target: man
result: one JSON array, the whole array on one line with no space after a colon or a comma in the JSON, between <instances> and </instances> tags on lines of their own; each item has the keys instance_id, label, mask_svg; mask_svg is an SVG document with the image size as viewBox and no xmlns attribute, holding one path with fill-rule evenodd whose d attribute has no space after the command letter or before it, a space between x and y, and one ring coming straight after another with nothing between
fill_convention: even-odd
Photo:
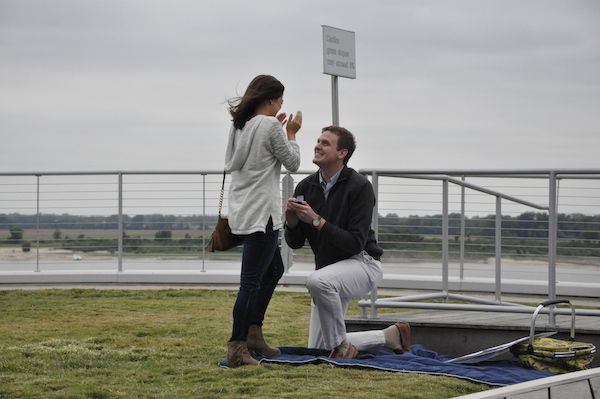
<instances>
[{"instance_id":1,"label":"man","mask_svg":"<svg viewBox=\"0 0 600 399\"><path fill-rule=\"evenodd\" d=\"M371 183L366 178L347 166L348 161L356 148L354 137L346 128L330 126L323 129L315 147L313 163L319 166L319 171L302 180L295 189L294 198L289 199L286 208L286 222L285 239L290 247L296 249L302 247L307 238L315 256L316 270L308 276L306 284L313 300L309 338L309 347L331 350L331 357L349 359L357 356L358 351L373 351L384 348L399 353L410 350L410 328L406 322L400 322L383 330L347 334L344 317L350 303L356 298L367 295L381 280L383 275L380 259L384 251L378 246L371 224L375 198Z\"/></svg>"}]
</instances>

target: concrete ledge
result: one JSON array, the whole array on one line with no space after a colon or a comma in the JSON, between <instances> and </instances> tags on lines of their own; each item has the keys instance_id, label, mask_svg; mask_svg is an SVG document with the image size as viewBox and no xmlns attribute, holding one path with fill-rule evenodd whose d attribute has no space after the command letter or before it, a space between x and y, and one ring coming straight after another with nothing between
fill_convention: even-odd
<instances>
[{"instance_id":1,"label":"concrete ledge","mask_svg":"<svg viewBox=\"0 0 600 399\"><path fill-rule=\"evenodd\" d=\"M579 371L536 380L510 386L462 396L455 398L468 399L496 399L531 398L598 398L600 394L600 368L594 368L594 369Z\"/></svg>"},{"instance_id":2,"label":"concrete ledge","mask_svg":"<svg viewBox=\"0 0 600 399\"><path fill-rule=\"evenodd\" d=\"M228 270L216 272L157 270L155 271L127 271L119 272L97 271L75 271L6 272L0 273L0 281L4 284L77 284L99 284L106 283L117 284L121 283L126 284L239 284L240 273Z\"/></svg>"},{"instance_id":3,"label":"concrete ledge","mask_svg":"<svg viewBox=\"0 0 600 399\"><path fill-rule=\"evenodd\" d=\"M239 284L240 271L236 268L205 271L193 270L147 270L127 270L122 272L106 270L63 271L59 270L29 271L10 271L0 272L0 283L15 284L80 283L126 283L177 284L196 283L219 284ZM429 276L394 274L385 274L383 279L378 288L383 289L429 290L442 291L442 278L438 276ZM503 294L547 295L547 282L541 281L503 279L501 290ZM466 278L462 280L450 276L448 284L450 292L495 292L495 283L493 279L487 278ZM600 284L579 282L575 283L557 283L557 295L568 297L580 297L597 298L600 291ZM292 285L305 285L306 278L313 270L298 270L285 273L279 284Z\"/></svg>"},{"instance_id":4,"label":"concrete ledge","mask_svg":"<svg viewBox=\"0 0 600 399\"><path fill-rule=\"evenodd\" d=\"M21 271L19 272L4 272L0 273L0 281L5 284L54 284L63 283L67 284L76 283L118 283L118 273L105 271L84 272L62 271L40 272L33 272Z\"/></svg>"},{"instance_id":5,"label":"concrete ledge","mask_svg":"<svg viewBox=\"0 0 600 399\"><path fill-rule=\"evenodd\" d=\"M393 274L385 274L379 288L405 289L422 290L441 290L443 281L441 276L428 276ZM506 279L502 279L501 292L505 294L547 295L548 287L548 281ZM463 291L478 292L495 292L495 283L494 279L488 278L465 278L462 280L456 277L449 277L448 282L449 290L455 292ZM572 297L582 296L587 297L597 297L600 290L600 284L579 282L575 283L562 283L560 282L556 284L557 295Z\"/></svg>"},{"instance_id":6,"label":"concrete ledge","mask_svg":"<svg viewBox=\"0 0 600 399\"><path fill-rule=\"evenodd\" d=\"M240 280L240 272L230 270L218 271L183 271L161 270L154 271L125 271L118 273L118 283L131 284L239 284Z\"/></svg>"}]
</instances>

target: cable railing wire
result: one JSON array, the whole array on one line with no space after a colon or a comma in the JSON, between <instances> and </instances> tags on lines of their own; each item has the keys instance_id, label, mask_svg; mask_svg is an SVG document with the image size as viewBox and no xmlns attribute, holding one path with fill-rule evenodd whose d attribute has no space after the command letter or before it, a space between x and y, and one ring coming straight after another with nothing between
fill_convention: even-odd
<instances>
[{"instance_id":1,"label":"cable railing wire","mask_svg":"<svg viewBox=\"0 0 600 399\"><path fill-rule=\"evenodd\" d=\"M502 244L499 248L502 257L540 259L549 258L551 250L556 250L558 259L570 259L577 254L583 262L597 263L596 256L591 255L598 231L598 224L580 219L564 228L564 221L558 218L556 232L557 242L551 247L537 244L548 240L550 220L519 220L519 216L529 213L548 216L550 175L558 176L557 210L567 215L578 213L596 215L594 204L600 203L600 171L431 171L363 170L374 183L377 197L377 218L373 222L385 251L383 263L402 254L430 256L430 261L441 263L446 250L449 263L464 258L483 262L497 256L496 232L500 231ZM48 239L49 233L41 230L56 228L67 231L76 227L82 230L98 230L99 223L80 219L77 227L74 223L52 224L46 222L45 214L109 217L115 215L122 217L120 231L118 220L111 221L113 243L80 242L80 249L88 251L118 248L118 240L122 240L122 265L126 271L128 258L196 256L199 262L220 257L239 256L239 251L228 254L208 254L203 250L215 221L220 171L61 173L0 174L0 227L7 235L12 223L5 220L12 213L22 213L39 218L22 225L29 241L40 241L39 246L55 246L63 241ZM155 213L165 215L173 214L182 220L132 223L134 216L147 216ZM306 246L300 251L291 251L292 261L286 263L286 271L292 268L295 252L303 259L311 258L310 249ZM154 235L161 230L170 230L174 233L170 239L155 241ZM498 204L496 194L502 196L500 226L498 231L496 214ZM297 182L311 172L288 174ZM408 220L413 216L418 223L396 224L397 220ZM174 230L183 223L190 237ZM443 180L450 183L444 200ZM143 240L144 252L132 240ZM190 246L186 239L193 240L192 250L181 250ZM393 229L409 229L415 232L398 232ZM512 203L513 196L523 201L518 204ZM443 216L443 200L449 215ZM415 236L422 238L426 242L414 242ZM39 260L44 263L45 251ZM32 229L38 236L31 237ZM109 256L118 257L114 251ZM292 193L284 192L284 198ZM435 225L422 226L427 222ZM444 225L447 216L448 226Z\"/></svg>"}]
</instances>

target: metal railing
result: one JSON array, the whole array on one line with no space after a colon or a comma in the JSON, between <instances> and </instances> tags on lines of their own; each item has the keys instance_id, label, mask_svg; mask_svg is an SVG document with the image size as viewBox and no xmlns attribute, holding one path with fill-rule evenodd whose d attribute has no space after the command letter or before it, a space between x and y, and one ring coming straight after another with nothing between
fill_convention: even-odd
<instances>
[{"instance_id":1,"label":"metal railing","mask_svg":"<svg viewBox=\"0 0 600 399\"><path fill-rule=\"evenodd\" d=\"M36 264L35 272L40 272L40 243L42 239L47 244L76 244L72 250L89 253L91 257L94 252L108 252L117 259L117 271L122 272L124 255L135 257L136 253L128 250L132 249L132 239L127 235L126 230L134 234L146 231L161 231L170 232L177 229L178 219L187 217L186 225L182 232L197 233L198 237L192 241L195 250L194 255L199 255L204 271L206 257L205 248L215 221L209 215L216 215L217 201L212 199L219 193L216 176L222 176L222 172L210 171L163 172L157 171L129 172L106 172L4 173L0 193L0 214L5 213L4 220L0 220L0 230L8 231L11 223L5 209L33 216L22 227L35 231L33 238ZM158 236L154 238L156 244L150 253L156 255L173 254L174 246L170 246L171 238ZM63 220L62 225L53 221L51 215L64 213L80 216L80 221L71 223ZM48 237L48 229L60 231L62 226L80 237ZM91 242L83 237L89 230L99 234L104 229L104 242ZM108 259L109 263L114 263L113 259ZM100 221L95 223L94 216ZM88 217L82 223L82 217ZM128 215L139 215L132 218Z\"/></svg>"},{"instance_id":2,"label":"metal railing","mask_svg":"<svg viewBox=\"0 0 600 399\"><path fill-rule=\"evenodd\" d=\"M441 230L442 276L441 289L439 293L379 299L376 290L371 293L371 298L359 301L364 317L377 317L377 308L447 309L526 313L532 313L535 308L502 301L503 215L503 202L515 204L547 213L547 253L548 273L547 292L548 300L556 300L557 274L557 257L559 198L559 182L581 180L600 181L600 170L536 170L514 171L413 171L391 170L360 170L363 174L370 175L376 193L381 204L382 194L380 187L380 178L430 180L439 182L441 186ZM450 197L450 184L460 188L460 251L460 280L464 279L463 268L465 253L466 190L474 191L493 198L495 207L494 218L494 264L494 284L495 300L491 301L463 295L452 294L449 287ZM545 202L533 202L525 197L512 195L465 181L468 177L488 180L488 184L495 179L517 178L544 182L547 194ZM589 197L590 201L586 207L597 214L600 207L599 190ZM555 314L568 314L568 310L552 308L549 312L549 325L555 326ZM381 231L379 224L381 205L374 209L373 225L377 233ZM600 311L580 311L580 314L600 316ZM421 302L432 299L441 299L442 303ZM474 304L451 303L452 300ZM600 225L596 225L596 229L600 230ZM368 316L367 309L371 312Z\"/></svg>"},{"instance_id":3,"label":"metal railing","mask_svg":"<svg viewBox=\"0 0 600 399\"><path fill-rule=\"evenodd\" d=\"M378 200L373 215L373 227L384 250L384 287L411 288L411 282L420 284L415 288L440 291L426 296L378 299L376 290L369 300L360 301L359 305L376 317L378 307L434 308L440 306L457 308L477 306L478 311L493 305L495 311L519 311L501 299L510 284L526 287L529 280L518 275L507 284L506 256L538 263L543 276L530 281L551 300L557 297L557 286L565 288L565 281L557 282L557 261L579 263L600 273L600 228L596 219L587 220L580 215L598 216L600 212L600 170L542 170L432 171L364 169L359 171L371 179ZM156 274L153 261L165 270L161 278L182 269L203 273L209 271L217 276L211 281L229 282L227 278L218 279L225 260L233 260L232 274L239 273L239 253L211 254L204 250L215 222L222 171L111 171L105 172L0 173L0 231L8 232L12 226L11 214L29 215L25 229L35 255L34 272L49 275L65 265L65 259L48 259L46 248L61 246L75 253L81 251L94 262L86 272L91 275L103 265L120 275L134 270L138 273ZM307 273L292 276L299 265L313 263L309 248L293 251L283 244L282 248L288 281L301 281ZM284 174L282 182L283 203L291 195L296 181L307 175L309 170ZM491 280L495 301L485 301L454 294L450 291L487 290ZM575 281L566 285L595 297L600 290L599 283ZM51 217L64 214L86 216L85 222L56 224ZM558 219L560 215L579 215L577 221L568 225ZM104 240L87 238L90 231L105 236ZM472 301L480 305L451 304L452 300ZM442 299L442 304L424 303L422 299ZM474 277L472 273L487 273L486 277ZM488 258L493 265L493 272L489 275ZM417 265L420 271L406 271ZM435 265L425 269L425 261ZM68 230L72 236L60 236Z\"/></svg>"}]
</instances>

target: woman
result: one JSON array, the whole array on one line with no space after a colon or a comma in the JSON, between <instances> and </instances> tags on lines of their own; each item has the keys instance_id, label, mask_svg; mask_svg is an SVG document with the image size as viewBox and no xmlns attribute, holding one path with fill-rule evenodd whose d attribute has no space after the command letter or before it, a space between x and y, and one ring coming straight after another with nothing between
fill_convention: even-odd
<instances>
[{"instance_id":1,"label":"woman","mask_svg":"<svg viewBox=\"0 0 600 399\"><path fill-rule=\"evenodd\" d=\"M278 235L282 225L281 199L279 182L282 164L288 171L296 172L300 164L300 150L295 140L302 123L302 115L300 111L286 119L286 113L278 114L282 106L284 86L272 76L260 75L253 79L242 97L228 101L230 113L233 119L226 154L225 170L233 175L229 190L229 223L233 233L244 236L244 241L240 287L233 311L233 332L228 344L227 358L230 368L245 365L258 365L257 361L251 356L250 351L263 356L272 356L281 352L267 345L262 334L262 325L267 308L276 286L284 271L278 243Z\"/></svg>"}]
</instances>

